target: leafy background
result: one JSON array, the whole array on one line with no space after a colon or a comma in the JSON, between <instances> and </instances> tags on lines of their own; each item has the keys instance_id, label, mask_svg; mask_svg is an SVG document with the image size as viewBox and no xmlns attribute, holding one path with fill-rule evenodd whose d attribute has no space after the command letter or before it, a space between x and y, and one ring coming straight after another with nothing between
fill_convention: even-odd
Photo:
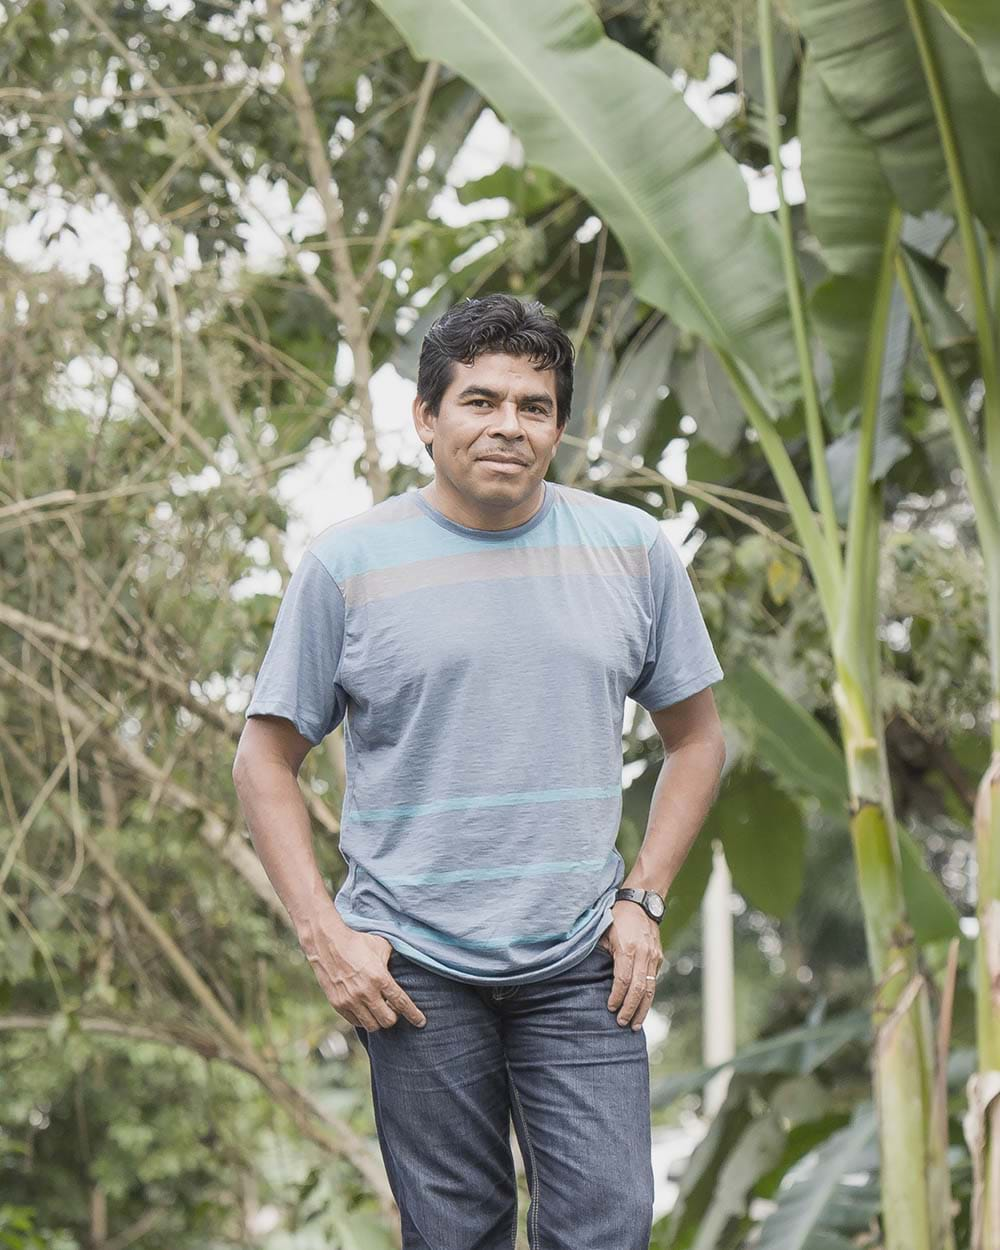
<instances>
[{"instance_id":1,"label":"leafy background","mask_svg":"<svg viewBox=\"0 0 1000 1250\"><path fill-rule=\"evenodd\" d=\"M0 15L2 188L0 419L0 1244L16 1247L392 1246L395 1217L375 1144L366 1058L316 986L254 855L232 793L230 769L250 689L294 555L286 536L350 512L345 476L372 502L429 480L430 462L397 436L373 399L380 369L412 383L421 332L443 307L461 297L500 289L543 299L572 332L579 352L574 415L551 476L674 518L727 679L717 691L731 746L724 790L676 883L651 1036L656 1129L678 1128L702 1142L657 1233L663 1245L738 1244L796 1160L817 1149L836 1176L862 1167L871 1148L865 1007L870 990L822 615L774 481L731 388L700 340L636 287L624 248L586 198L510 142L493 171L456 187L456 158L490 104L444 64L420 62L373 3L275 5L12 0ZM988 758L985 580L969 500L925 362L904 341L892 401L893 466L880 554L882 662L892 783L909 850L908 892L932 966L973 905L972 795ZM606 34L691 93L763 212L771 211L754 6L636 1L599 6ZM708 1122L701 1110L700 909L716 839L733 873L737 1041L743 1054L721 1112ZM856 332L864 290L823 270L801 198L792 208L800 257L827 340L846 438L854 395L838 364L838 333ZM333 891L344 873L336 842L344 756L337 733L308 757L302 773L323 871ZM622 743L627 787L619 846L628 864L641 843L660 751L650 722L636 714ZM778 58L789 162L798 150L808 67L797 30L780 28ZM959 1090L974 1035L967 937L954 1016L953 1094ZM777 423L797 469L808 476L802 412L791 402ZM869 1189L853 1193L843 1235L870 1236L879 1204ZM318 462L320 488L307 522L289 480ZM714 1200L723 1167L747 1209L727 1217ZM951 241L940 251L957 304L966 279ZM445 194L469 210L451 225L436 206ZM250 263L262 239L279 239L267 264ZM956 1197L966 1197L967 1160L956 1158ZM830 466L843 497L850 454ZM970 355L959 378L974 395L977 371ZM309 103L289 89L294 62ZM336 199L316 195L325 168Z\"/></svg>"}]
</instances>

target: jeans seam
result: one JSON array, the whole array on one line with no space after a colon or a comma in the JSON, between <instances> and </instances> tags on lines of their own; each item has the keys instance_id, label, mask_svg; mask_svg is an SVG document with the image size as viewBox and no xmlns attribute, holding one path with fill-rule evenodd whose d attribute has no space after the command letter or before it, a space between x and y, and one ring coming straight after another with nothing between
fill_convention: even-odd
<instances>
[{"instance_id":1,"label":"jeans seam","mask_svg":"<svg viewBox=\"0 0 1000 1250\"><path fill-rule=\"evenodd\" d=\"M507 1065L508 1078L515 1102L523 1127L525 1140L531 1165L531 1203L532 1209L531 1234L529 1238L530 1250L535 1250L539 1247L538 1226L539 1215L538 1211L540 1183L537 1162L530 1136L527 1120L513 1076L509 1063ZM516 1226L515 1228L515 1243L516 1241Z\"/></svg>"},{"instance_id":2,"label":"jeans seam","mask_svg":"<svg viewBox=\"0 0 1000 1250\"><path fill-rule=\"evenodd\" d=\"M516 1250L517 1242L518 1218L517 1185L515 1176L514 1191L513 1211L511 1233L511 1250Z\"/></svg>"}]
</instances>

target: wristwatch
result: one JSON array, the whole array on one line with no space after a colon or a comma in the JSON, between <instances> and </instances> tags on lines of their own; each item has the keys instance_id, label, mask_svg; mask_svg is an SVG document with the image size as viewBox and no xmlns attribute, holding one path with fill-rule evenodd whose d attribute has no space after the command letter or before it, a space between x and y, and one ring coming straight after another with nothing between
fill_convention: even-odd
<instances>
[{"instance_id":1,"label":"wristwatch","mask_svg":"<svg viewBox=\"0 0 1000 1250\"><path fill-rule=\"evenodd\" d=\"M658 925L665 914L666 907L663 897L654 891L631 888L618 888L615 894L615 902L624 899L638 903Z\"/></svg>"}]
</instances>

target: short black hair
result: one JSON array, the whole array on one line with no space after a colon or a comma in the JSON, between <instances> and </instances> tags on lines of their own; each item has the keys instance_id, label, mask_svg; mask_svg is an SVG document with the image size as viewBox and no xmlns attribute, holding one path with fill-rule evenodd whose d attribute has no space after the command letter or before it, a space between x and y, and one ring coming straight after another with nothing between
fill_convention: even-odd
<instances>
[{"instance_id":1,"label":"short black hair","mask_svg":"<svg viewBox=\"0 0 1000 1250\"><path fill-rule=\"evenodd\" d=\"M417 375L417 396L433 415L437 415L442 398L453 377L455 363L470 364L481 354L490 352L529 357L537 370L554 369L555 378L557 427L564 427L570 418L573 390L574 350L572 342L554 315L546 311L540 301L523 301L509 294L493 293L482 297L465 299L445 311L430 327L422 342Z\"/></svg>"}]
</instances>

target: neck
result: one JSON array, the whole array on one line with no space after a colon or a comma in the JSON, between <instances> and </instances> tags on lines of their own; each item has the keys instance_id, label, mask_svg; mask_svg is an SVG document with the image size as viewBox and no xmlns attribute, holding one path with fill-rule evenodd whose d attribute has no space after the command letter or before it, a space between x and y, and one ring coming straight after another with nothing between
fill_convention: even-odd
<instances>
[{"instance_id":1,"label":"neck","mask_svg":"<svg viewBox=\"0 0 1000 1250\"><path fill-rule=\"evenodd\" d=\"M424 497L448 519L469 528L489 530L513 529L529 520L542 506L545 496L544 481L538 481L525 500L499 500L494 503L473 500L452 488L445 480L437 476L423 491Z\"/></svg>"}]
</instances>

